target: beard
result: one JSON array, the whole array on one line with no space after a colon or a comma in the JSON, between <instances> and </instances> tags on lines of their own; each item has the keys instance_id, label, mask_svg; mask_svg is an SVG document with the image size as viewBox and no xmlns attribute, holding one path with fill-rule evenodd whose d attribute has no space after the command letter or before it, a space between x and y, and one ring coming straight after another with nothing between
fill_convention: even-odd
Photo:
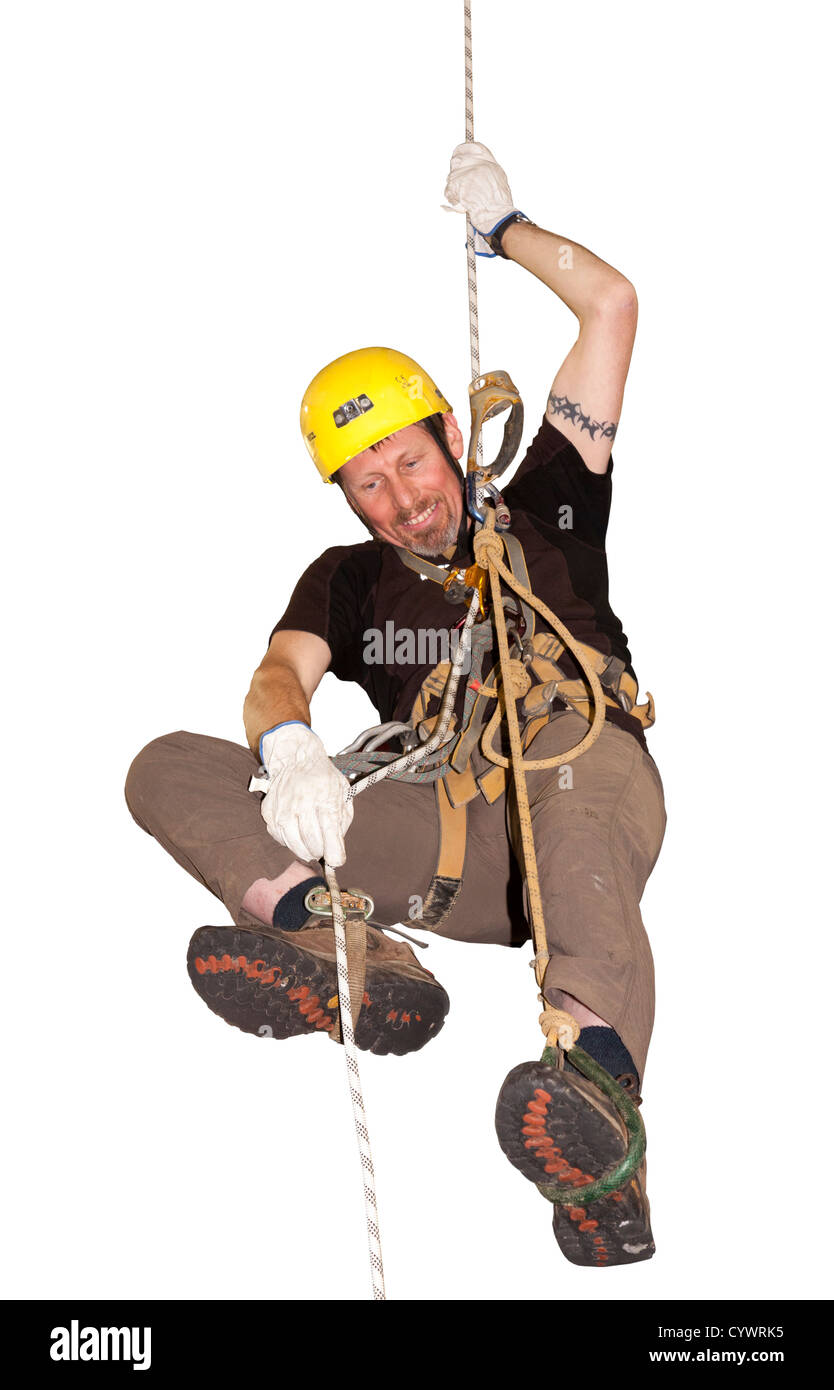
<instances>
[{"instance_id":1,"label":"beard","mask_svg":"<svg viewBox=\"0 0 834 1390\"><path fill-rule=\"evenodd\" d=\"M445 497L439 495L436 499L437 506L428 526L422 528L412 536L405 524L409 518L419 514L431 505L431 501L425 502L410 512L401 514L396 517L392 527L397 534L401 544L416 554L423 556L439 555L456 543L459 525Z\"/></svg>"}]
</instances>

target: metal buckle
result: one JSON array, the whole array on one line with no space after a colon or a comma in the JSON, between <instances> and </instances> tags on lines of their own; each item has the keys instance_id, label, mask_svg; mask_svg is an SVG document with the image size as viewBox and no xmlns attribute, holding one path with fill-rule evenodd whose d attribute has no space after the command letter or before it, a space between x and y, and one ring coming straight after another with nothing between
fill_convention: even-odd
<instances>
[{"instance_id":1,"label":"metal buckle","mask_svg":"<svg viewBox=\"0 0 834 1390\"><path fill-rule=\"evenodd\" d=\"M331 896L328 889L319 886L308 890L304 900L304 905L308 912L317 915L332 917ZM368 894L354 890L341 890L342 905L345 912L354 911L362 911L365 919L368 920L374 911L374 901ZM366 909L362 904L367 904Z\"/></svg>"}]
</instances>

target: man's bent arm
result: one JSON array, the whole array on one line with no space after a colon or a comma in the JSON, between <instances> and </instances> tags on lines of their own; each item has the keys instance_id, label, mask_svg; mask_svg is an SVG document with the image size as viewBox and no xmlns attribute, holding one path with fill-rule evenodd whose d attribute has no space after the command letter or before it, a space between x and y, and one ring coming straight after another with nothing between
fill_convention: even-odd
<instances>
[{"instance_id":1,"label":"man's bent arm","mask_svg":"<svg viewBox=\"0 0 834 1390\"><path fill-rule=\"evenodd\" d=\"M619 418L637 325L637 297L633 285L621 273L581 245L525 222L510 224L501 242L508 258L521 264L557 294L576 316L580 323L579 337L555 376L548 399L547 414L559 430L572 440L590 471L605 474Z\"/></svg>"},{"instance_id":2,"label":"man's bent arm","mask_svg":"<svg viewBox=\"0 0 834 1390\"><path fill-rule=\"evenodd\" d=\"M308 632L287 630L274 634L266 655L254 675L244 705L243 716L247 742L254 753L258 754L261 735L280 724L294 719L310 725L310 701L331 661L330 648L324 640Z\"/></svg>"}]
</instances>

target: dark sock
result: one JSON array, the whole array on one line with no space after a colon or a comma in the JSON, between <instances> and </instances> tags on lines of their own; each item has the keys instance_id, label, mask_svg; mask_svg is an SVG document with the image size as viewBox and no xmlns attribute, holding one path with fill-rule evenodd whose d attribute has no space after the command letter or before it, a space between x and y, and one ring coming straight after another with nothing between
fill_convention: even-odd
<instances>
[{"instance_id":1,"label":"dark sock","mask_svg":"<svg viewBox=\"0 0 834 1390\"><path fill-rule=\"evenodd\" d=\"M611 1027L591 1026L582 1028L576 1044L581 1048L615 1078L622 1075L633 1075L636 1079L635 1090L639 1093L640 1079L634 1060L617 1033ZM566 1055L566 1060L570 1060L570 1051Z\"/></svg>"},{"instance_id":2,"label":"dark sock","mask_svg":"<svg viewBox=\"0 0 834 1390\"><path fill-rule=\"evenodd\" d=\"M275 906L272 922L276 929L286 931L297 931L303 926L310 913L303 903L307 893L316 886L328 887L326 881L322 876L311 876L310 878L288 890Z\"/></svg>"}]
</instances>

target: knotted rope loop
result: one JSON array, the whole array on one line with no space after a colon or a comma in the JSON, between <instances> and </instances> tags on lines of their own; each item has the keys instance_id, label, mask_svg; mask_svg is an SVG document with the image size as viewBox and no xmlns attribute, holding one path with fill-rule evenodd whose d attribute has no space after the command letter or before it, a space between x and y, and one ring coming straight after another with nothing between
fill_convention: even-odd
<instances>
[{"instance_id":1,"label":"knotted rope loop","mask_svg":"<svg viewBox=\"0 0 834 1390\"><path fill-rule=\"evenodd\" d=\"M474 537L474 551L477 563L484 569L488 569L490 562L501 562L504 552L504 543L500 535L495 532L494 527L495 522L494 513L491 509L487 514L487 519L483 529L477 531Z\"/></svg>"},{"instance_id":2,"label":"knotted rope loop","mask_svg":"<svg viewBox=\"0 0 834 1390\"><path fill-rule=\"evenodd\" d=\"M545 1003L545 1007L539 1017L539 1021L542 1031L546 1034L547 1046L552 1047L560 1046L565 1052L571 1050L579 1038L581 1029L575 1018L569 1012L553 1008Z\"/></svg>"}]
</instances>

